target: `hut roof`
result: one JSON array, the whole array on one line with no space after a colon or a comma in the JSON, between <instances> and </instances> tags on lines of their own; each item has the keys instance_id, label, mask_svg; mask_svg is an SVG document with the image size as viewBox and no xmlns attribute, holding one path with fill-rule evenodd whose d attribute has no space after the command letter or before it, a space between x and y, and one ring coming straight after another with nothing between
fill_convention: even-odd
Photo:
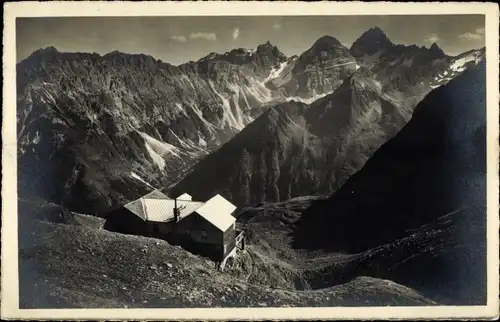
<instances>
[{"instance_id":1,"label":"hut roof","mask_svg":"<svg viewBox=\"0 0 500 322\"><path fill-rule=\"evenodd\" d=\"M191 201L192 200L192 196L188 195L190 194L185 193L180 196L176 198L179 200L187 200Z\"/></svg>"},{"instance_id":2,"label":"hut roof","mask_svg":"<svg viewBox=\"0 0 500 322\"><path fill-rule=\"evenodd\" d=\"M232 214L236 208L234 205L220 195L216 195L206 202L198 202L190 200L191 196L186 193L177 198L177 206L179 210L179 220L195 212L204 218L220 230L225 231L237 220ZM159 191L155 190L146 195L125 205L124 207L145 221L160 222L168 222L175 218L174 213L175 201Z\"/></svg>"},{"instance_id":3,"label":"hut roof","mask_svg":"<svg viewBox=\"0 0 500 322\"><path fill-rule=\"evenodd\" d=\"M222 231L226 231L236 220L236 218L232 216L232 214L236 208L234 205L220 195L216 195L210 199L200 207L196 211L199 215L203 217L215 226Z\"/></svg>"},{"instance_id":4,"label":"hut roof","mask_svg":"<svg viewBox=\"0 0 500 322\"><path fill-rule=\"evenodd\" d=\"M163 199L147 199L143 199L145 216L145 220L149 221L158 222L164 222L169 221L174 219L174 213L175 201L171 199L167 200ZM184 200L177 200L177 206L179 210L179 220L189 215L195 211L204 204L201 202L196 202Z\"/></svg>"},{"instance_id":5,"label":"hut roof","mask_svg":"<svg viewBox=\"0 0 500 322\"><path fill-rule=\"evenodd\" d=\"M146 215L143 203L144 199L165 200L171 200L168 196L164 194L160 191L156 189L140 198L133 201L123 206L127 209L139 217L144 220L146 220Z\"/></svg>"}]
</instances>

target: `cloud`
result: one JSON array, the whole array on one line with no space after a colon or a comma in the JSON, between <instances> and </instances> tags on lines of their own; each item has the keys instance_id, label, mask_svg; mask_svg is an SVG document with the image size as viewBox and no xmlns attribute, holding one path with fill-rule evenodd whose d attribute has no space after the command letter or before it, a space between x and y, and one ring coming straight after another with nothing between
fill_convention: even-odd
<instances>
[{"instance_id":1,"label":"cloud","mask_svg":"<svg viewBox=\"0 0 500 322\"><path fill-rule=\"evenodd\" d=\"M464 40L478 40L482 38L482 35L476 33L469 32L459 35L459 39Z\"/></svg>"},{"instance_id":2,"label":"cloud","mask_svg":"<svg viewBox=\"0 0 500 322\"><path fill-rule=\"evenodd\" d=\"M238 28L234 28L232 34L232 36L234 40L238 39L240 33L240 29Z\"/></svg>"},{"instance_id":3,"label":"cloud","mask_svg":"<svg viewBox=\"0 0 500 322\"><path fill-rule=\"evenodd\" d=\"M282 26L280 25L282 24L276 23L273 25L273 29L278 30L280 30Z\"/></svg>"},{"instance_id":4,"label":"cloud","mask_svg":"<svg viewBox=\"0 0 500 322\"><path fill-rule=\"evenodd\" d=\"M468 41L471 40L479 40L484 38L485 28L478 28L473 32L467 32L460 35L459 34L459 39Z\"/></svg>"},{"instance_id":5,"label":"cloud","mask_svg":"<svg viewBox=\"0 0 500 322\"><path fill-rule=\"evenodd\" d=\"M175 36L171 36L169 39L174 41L181 42L183 43L187 41L187 38L184 36L179 36L173 35Z\"/></svg>"},{"instance_id":6,"label":"cloud","mask_svg":"<svg viewBox=\"0 0 500 322\"><path fill-rule=\"evenodd\" d=\"M214 33L199 32L197 33L191 33L189 36L190 39L202 39L210 41L216 41L217 39L217 35Z\"/></svg>"},{"instance_id":7,"label":"cloud","mask_svg":"<svg viewBox=\"0 0 500 322\"><path fill-rule=\"evenodd\" d=\"M438 42L440 38L439 37L436 33L432 33L426 36L425 35L424 42L427 44L432 44Z\"/></svg>"}]
</instances>

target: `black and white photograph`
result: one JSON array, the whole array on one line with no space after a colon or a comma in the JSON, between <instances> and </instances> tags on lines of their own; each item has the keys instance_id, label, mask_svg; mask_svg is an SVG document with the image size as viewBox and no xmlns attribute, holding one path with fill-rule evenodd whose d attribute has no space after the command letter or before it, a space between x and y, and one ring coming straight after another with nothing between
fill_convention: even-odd
<instances>
[{"instance_id":1,"label":"black and white photograph","mask_svg":"<svg viewBox=\"0 0 500 322\"><path fill-rule=\"evenodd\" d=\"M498 317L498 100L498 4L457 4L446 11L446 4L413 4L419 13L402 3L390 14L390 3L361 3L349 10L348 3L220 2L197 3L198 9L190 15L183 3L135 3L127 12L125 3L107 3L96 9L99 3L69 3L51 15L35 10L8 19L10 42L4 45L2 232L2 317L13 318L51 309L83 318L141 318L182 319L167 309L185 309L192 318L209 319L211 309L223 309L227 319L251 319L253 310L274 309L274 317L294 317L293 309L323 310L349 308L344 318L354 318L378 308L409 308L398 317L448 307L447 317ZM48 11L55 3L31 3ZM57 318L44 312L24 317ZM143 314L131 315L139 308Z\"/></svg>"}]
</instances>

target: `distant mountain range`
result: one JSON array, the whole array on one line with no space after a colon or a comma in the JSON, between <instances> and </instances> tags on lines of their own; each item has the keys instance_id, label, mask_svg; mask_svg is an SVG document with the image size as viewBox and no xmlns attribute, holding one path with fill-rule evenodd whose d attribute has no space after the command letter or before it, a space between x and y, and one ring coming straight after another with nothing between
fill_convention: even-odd
<instances>
[{"instance_id":1,"label":"distant mountain range","mask_svg":"<svg viewBox=\"0 0 500 322\"><path fill-rule=\"evenodd\" d=\"M477 64L483 58L484 50L471 51L455 57L446 56L435 44L430 48L396 45L392 44L380 29L374 28L363 34L353 45L350 53L333 37L322 37L307 51L293 62L289 72L281 72L301 83L315 85L308 88L309 93L316 93L315 73L310 74L305 82L298 80L304 75L295 71L313 70L310 64L323 66L319 73L335 70L325 66L332 63L330 57L347 62L341 67L343 75L337 79L332 91L310 103L300 99L275 105L244 129L229 142L213 153L200 161L172 190L173 195L178 195L186 191L198 198L205 199L217 192L223 194L239 205L249 205L265 201L272 202L309 194L328 194L336 190L353 174L361 168L369 157L386 141L397 133L408 121L415 105L434 88L441 86L460 74L469 66ZM322 75L328 81L336 79L334 74ZM280 73L271 83L284 78ZM344 66L353 66L353 70L347 71Z\"/></svg>"},{"instance_id":2,"label":"distant mountain range","mask_svg":"<svg viewBox=\"0 0 500 322\"><path fill-rule=\"evenodd\" d=\"M448 82L484 56L484 48L453 57L446 56L435 44L429 48L392 44L380 29L374 28L363 34L348 50L333 37L323 36L299 56L287 57L267 41L254 50L236 49L224 54L212 53L197 61L174 66L147 56L113 52L103 56L89 53L62 53L51 47L39 50L17 65L17 111L20 195L36 195L79 212L99 214L141 195L155 187L173 187L173 194L184 190L200 198L217 191L242 204L264 201L275 201L307 193L330 193L336 189L365 162L380 145L395 134L409 119L414 106L431 90Z\"/></svg>"}]
</instances>

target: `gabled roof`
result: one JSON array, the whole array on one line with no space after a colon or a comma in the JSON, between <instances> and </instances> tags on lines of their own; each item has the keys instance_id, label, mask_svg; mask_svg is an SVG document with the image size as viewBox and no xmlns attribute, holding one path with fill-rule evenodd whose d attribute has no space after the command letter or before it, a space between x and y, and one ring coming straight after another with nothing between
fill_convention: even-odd
<instances>
[{"instance_id":1,"label":"gabled roof","mask_svg":"<svg viewBox=\"0 0 500 322\"><path fill-rule=\"evenodd\" d=\"M146 214L144 208L143 201L145 198L150 199L158 199L169 200L170 198L166 195L164 194L160 191L156 189L142 197L127 204L124 207L139 217L144 220L146 220Z\"/></svg>"},{"instance_id":2,"label":"gabled roof","mask_svg":"<svg viewBox=\"0 0 500 322\"><path fill-rule=\"evenodd\" d=\"M210 199L200 207L195 212L207 220L215 226L222 231L226 231L237 219L231 215L237 207L235 206L220 195L216 195Z\"/></svg>"},{"instance_id":3,"label":"gabled roof","mask_svg":"<svg viewBox=\"0 0 500 322\"><path fill-rule=\"evenodd\" d=\"M187 200L191 201L192 200L192 196L188 195L190 194L185 193L180 196L176 198L179 200Z\"/></svg>"},{"instance_id":4,"label":"gabled roof","mask_svg":"<svg viewBox=\"0 0 500 322\"><path fill-rule=\"evenodd\" d=\"M147 194L142 197L144 199L171 199L166 195L157 189Z\"/></svg>"},{"instance_id":5,"label":"gabled roof","mask_svg":"<svg viewBox=\"0 0 500 322\"><path fill-rule=\"evenodd\" d=\"M174 213L175 201L170 199L169 200L161 199L143 199L144 208L145 216L145 220L149 221L158 222L166 222L174 219ZM204 204L201 202L197 202L182 200L177 200L177 206L180 212L179 219L181 219L189 215L195 211Z\"/></svg>"},{"instance_id":6,"label":"gabled roof","mask_svg":"<svg viewBox=\"0 0 500 322\"><path fill-rule=\"evenodd\" d=\"M189 194L184 194L177 198L177 206L180 212L179 220L197 211L197 213L222 231L226 231L236 220L232 215L236 207L220 195L216 195L204 203L185 199L190 198ZM160 222L166 222L174 220L174 213L175 201L159 191L155 190L140 198L125 205L124 207L145 221Z\"/></svg>"}]
</instances>

